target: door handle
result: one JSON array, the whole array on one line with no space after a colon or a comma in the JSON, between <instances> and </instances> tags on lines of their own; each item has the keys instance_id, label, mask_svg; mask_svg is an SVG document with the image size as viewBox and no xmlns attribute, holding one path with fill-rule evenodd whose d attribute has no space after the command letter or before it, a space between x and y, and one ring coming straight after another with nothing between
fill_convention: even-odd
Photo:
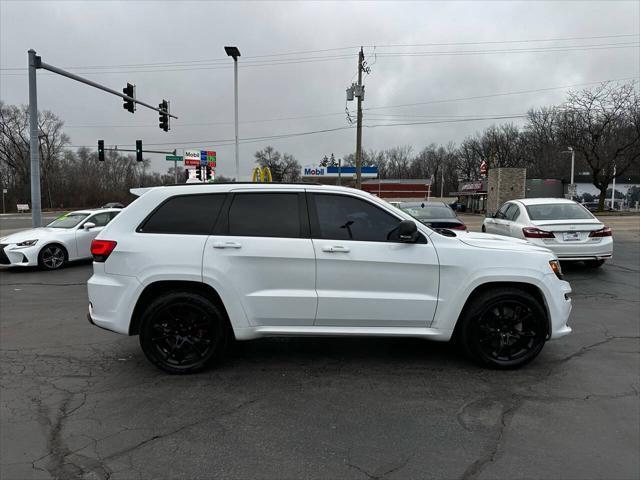
<instances>
[{"instance_id":1,"label":"door handle","mask_svg":"<svg viewBox=\"0 0 640 480\"><path fill-rule=\"evenodd\" d=\"M233 248L237 249L241 248L241 244L236 242L214 242L213 244L213 248L218 248L222 249L227 248Z\"/></svg>"},{"instance_id":2,"label":"door handle","mask_svg":"<svg viewBox=\"0 0 640 480\"><path fill-rule=\"evenodd\" d=\"M347 247L339 245L334 245L336 246L326 246L322 248L323 253L324 252L335 253L337 252L346 253L350 251L351 250Z\"/></svg>"}]
</instances>

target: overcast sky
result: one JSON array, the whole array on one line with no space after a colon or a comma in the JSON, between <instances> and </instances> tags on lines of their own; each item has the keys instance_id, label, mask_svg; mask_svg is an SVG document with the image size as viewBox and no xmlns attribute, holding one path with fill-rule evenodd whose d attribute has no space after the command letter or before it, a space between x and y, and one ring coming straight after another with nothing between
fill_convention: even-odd
<instances>
[{"instance_id":1,"label":"overcast sky","mask_svg":"<svg viewBox=\"0 0 640 480\"><path fill-rule=\"evenodd\" d=\"M148 149L199 148L217 150L219 174L234 175L233 118L233 61L224 55L224 45L237 45L241 52L239 66L240 152L242 175L247 176L253 166L253 153L267 145L294 155L302 165L315 164L325 155L343 156L355 150L355 129L254 141L255 137L275 136L347 127L345 89L355 80L358 48L363 44L370 72L365 78L363 147L368 150L410 144L416 152L430 143L457 142L495 122L520 120L458 121L467 118L520 115L533 107L561 102L567 90L554 87L640 76L640 1L540 2L232 2L0 1L0 98L8 104L27 104L28 84L25 68L28 48L34 48L46 63L69 69L120 91L127 81L136 84L138 98L154 105L167 98L179 120L173 120L169 134L159 130L157 113L141 107L133 115L123 109L121 100L103 92L44 71L38 71L38 107L53 111L64 120L73 145L95 146L100 138L108 145L132 146L140 138ZM470 97L540 89L545 91L474 99ZM162 155L152 155L154 170L168 168ZM403 126L387 124L435 121L449 122ZM348 102L349 109L355 112L355 102Z\"/></svg>"}]
</instances>

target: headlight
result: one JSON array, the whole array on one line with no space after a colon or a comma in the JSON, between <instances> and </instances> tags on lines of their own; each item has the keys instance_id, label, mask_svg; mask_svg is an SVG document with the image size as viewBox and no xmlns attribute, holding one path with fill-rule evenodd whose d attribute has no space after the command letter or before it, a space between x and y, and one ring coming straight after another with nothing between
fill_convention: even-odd
<instances>
[{"instance_id":1,"label":"headlight","mask_svg":"<svg viewBox=\"0 0 640 480\"><path fill-rule=\"evenodd\" d=\"M38 240L36 239L32 239L34 240L27 240L16 244L17 247L25 247L32 246L36 244Z\"/></svg>"},{"instance_id":2,"label":"headlight","mask_svg":"<svg viewBox=\"0 0 640 480\"><path fill-rule=\"evenodd\" d=\"M557 260L550 260L549 263L551 269L556 275L559 279L563 279L563 276L560 264L561 263Z\"/></svg>"}]
</instances>

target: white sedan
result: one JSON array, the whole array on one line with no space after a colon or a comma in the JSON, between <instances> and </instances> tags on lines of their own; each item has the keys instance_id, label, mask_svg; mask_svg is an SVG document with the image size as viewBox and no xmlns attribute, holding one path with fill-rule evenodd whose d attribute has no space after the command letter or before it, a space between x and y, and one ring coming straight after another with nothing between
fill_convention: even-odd
<instances>
[{"instance_id":1,"label":"white sedan","mask_svg":"<svg viewBox=\"0 0 640 480\"><path fill-rule=\"evenodd\" d=\"M534 244L548 248L554 252L561 261L584 261L588 266L598 267L613 256L613 239L611 229L602 223L584 207L575 201L557 198L532 198L508 201L493 215L488 215L483 222L482 231L524 239Z\"/></svg>"},{"instance_id":2,"label":"white sedan","mask_svg":"<svg viewBox=\"0 0 640 480\"><path fill-rule=\"evenodd\" d=\"M44 269L53 270L60 268L69 261L91 258L90 246L92 241L105 226L117 215L123 210L119 209L97 209L95 210L83 210L71 212L59 217L45 227L31 229L22 231L0 238L0 266L39 266Z\"/></svg>"}]
</instances>

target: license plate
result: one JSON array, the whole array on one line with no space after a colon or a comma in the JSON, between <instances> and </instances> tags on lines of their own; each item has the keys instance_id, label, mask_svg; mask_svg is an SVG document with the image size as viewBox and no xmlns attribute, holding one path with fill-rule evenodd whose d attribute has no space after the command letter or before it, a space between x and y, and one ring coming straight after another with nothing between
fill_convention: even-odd
<instances>
[{"instance_id":1,"label":"license plate","mask_svg":"<svg viewBox=\"0 0 640 480\"><path fill-rule=\"evenodd\" d=\"M578 232L565 232L563 235L564 242L565 241L576 241L580 240L580 236Z\"/></svg>"}]
</instances>

